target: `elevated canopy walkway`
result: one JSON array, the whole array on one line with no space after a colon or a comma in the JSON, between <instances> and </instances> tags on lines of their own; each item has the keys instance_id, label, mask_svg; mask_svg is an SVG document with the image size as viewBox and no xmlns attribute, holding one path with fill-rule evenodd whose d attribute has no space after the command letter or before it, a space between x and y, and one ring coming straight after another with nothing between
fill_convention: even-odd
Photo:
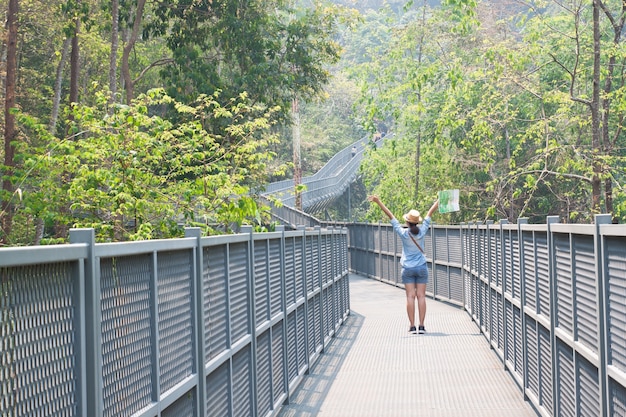
<instances>
[{"instance_id":1,"label":"elevated canopy walkway","mask_svg":"<svg viewBox=\"0 0 626 417\"><path fill-rule=\"evenodd\" d=\"M345 148L336 154L315 174L302 179L305 190L301 192L301 210L296 209L296 200L294 180L290 179L280 181L269 184L263 194L264 198L272 197L281 201L282 207L272 206L272 216L286 226L293 228L297 225L313 226L320 225L321 221L312 214L322 212L332 205L335 201L345 193L348 188L358 177L358 172L365 152L371 142L375 147L383 144L384 137L372 143L368 137L364 137Z\"/></svg>"}]
</instances>

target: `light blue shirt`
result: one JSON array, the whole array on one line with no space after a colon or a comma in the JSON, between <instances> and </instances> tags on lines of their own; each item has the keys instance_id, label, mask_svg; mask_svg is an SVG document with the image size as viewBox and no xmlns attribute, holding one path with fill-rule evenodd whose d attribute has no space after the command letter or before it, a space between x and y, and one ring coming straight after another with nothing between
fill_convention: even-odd
<instances>
[{"instance_id":1,"label":"light blue shirt","mask_svg":"<svg viewBox=\"0 0 626 417\"><path fill-rule=\"evenodd\" d=\"M391 222L395 232L401 239L403 248L400 263L403 268L413 268L422 265L426 263L426 259L424 255L410 237L411 234L408 228L403 227L398 220L394 218ZM430 227L431 221L431 217L425 217L419 228L419 233L416 235L412 235L423 250L424 248L424 237Z\"/></svg>"}]
</instances>

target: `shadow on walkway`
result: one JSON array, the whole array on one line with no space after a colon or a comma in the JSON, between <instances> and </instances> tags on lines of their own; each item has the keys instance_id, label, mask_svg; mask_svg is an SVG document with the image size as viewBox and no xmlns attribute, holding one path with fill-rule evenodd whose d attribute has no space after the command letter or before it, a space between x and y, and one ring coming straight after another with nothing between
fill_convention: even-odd
<instances>
[{"instance_id":1,"label":"shadow on walkway","mask_svg":"<svg viewBox=\"0 0 626 417\"><path fill-rule=\"evenodd\" d=\"M289 401L295 406L285 405L279 413L279 417L301 417L316 416L320 413L322 405L327 396L329 391L352 347L364 322L364 317L352 311L316 363L304 379Z\"/></svg>"}]
</instances>

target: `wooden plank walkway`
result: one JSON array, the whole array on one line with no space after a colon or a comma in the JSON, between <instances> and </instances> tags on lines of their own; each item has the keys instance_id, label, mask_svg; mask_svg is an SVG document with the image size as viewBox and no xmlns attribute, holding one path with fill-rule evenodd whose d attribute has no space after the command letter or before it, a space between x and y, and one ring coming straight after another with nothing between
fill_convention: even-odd
<instances>
[{"instance_id":1,"label":"wooden plank walkway","mask_svg":"<svg viewBox=\"0 0 626 417\"><path fill-rule=\"evenodd\" d=\"M416 416L441 417L534 417L538 415L529 402L525 401L521 390L504 368L502 363L466 312L458 307L427 299L426 335L409 335L404 300L404 290L390 285L355 275L350 275L351 314L285 406L277 414L281 417L335 416L340 417L393 417Z\"/></svg>"}]
</instances>

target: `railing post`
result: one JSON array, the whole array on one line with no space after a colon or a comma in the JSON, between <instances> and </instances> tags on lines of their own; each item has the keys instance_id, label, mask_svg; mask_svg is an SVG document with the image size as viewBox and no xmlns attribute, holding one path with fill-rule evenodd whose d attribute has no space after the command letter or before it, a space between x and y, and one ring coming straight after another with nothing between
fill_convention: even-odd
<instances>
[{"instance_id":1,"label":"railing post","mask_svg":"<svg viewBox=\"0 0 626 417\"><path fill-rule=\"evenodd\" d=\"M207 415L206 404L206 380L204 359L205 345L204 331L205 327L204 314L204 299L203 260L203 251L201 243L202 234L201 229L197 227L185 228L185 238L196 238L196 247L195 247L192 283L192 304L194 309L193 320L195 343L195 351L196 371L198 376L198 380L196 400L196 408L200 416Z\"/></svg>"},{"instance_id":2,"label":"railing post","mask_svg":"<svg viewBox=\"0 0 626 417\"><path fill-rule=\"evenodd\" d=\"M608 315L607 308L608 291L604 267L605 269L606 256L604 252L604 245L600 230L601 225L607 224L611 224L612 220L611 214L601 214L595 216L594 246L596 263L597 304L598 318L597 316L598 336L599 371L598 369L600 416L605 417L609 415L609 409L610 400L609 395L608 367L608 343L607 324L606 319Z\"/></svg>"},{"instance_id":3,"label":"railing post","mask_svg":"<svg viewBox=\"0 0 626 417\"><path fill-rule=\"evenodd\" d=\"M520 313L521 325L522 367L522 391L525 400L529 400L525 390L528 386L528 350L527 343L528 341L526 323L526 315L524 311L526 303L526 284L525 279L524 240L522 228L522 225L528 223L527 219L520 219L518 221L519 256L520 294ZM535 248L535 256L536 254L536 243L533 238L533 245Z\"/></svg>"},{"instance_id":4,"label":"railing post","mask_svg":"<svg viewBox=\"0 0 626 417\"><path fill-rule=\"evenodd\" d=\"M306 249L306 227L303 225L298 225L296 230L302 231L301 250L302 258L300 262L302 269L303 286L304 294L301 295L304 297L304 337L305 351L306 369L305 374L309 374L311 365L310 356L310 343L309 333L310 329L309 322L309 316L308 287L307 278Z\"/></svg>"},{"instance_id":5,"label":"railing post","mask_svg":"<svg viewBox=\"0 0 626 417\"><path fill-rule=\"evenodd\" d=\"M430 237L431 243L430 241L431 251L431 267L433 282L433 299L437 299L437 295L438 293L437 289L438 287L437 283L438 281L437 277L436 262L436 255L435 234L434 223L431 223L430 233ZM450 295L448 293L446 298L450 299ZM449 283L447 287L449 290ZM447 238L446 243L447 245Z\"/></svg>"},{"instance_id":6,"label":"railing post","mask_svg":"<svg viewBox=\"0 0 626 417\"><path fill-rule=\"evenodd\" d=\"M379 220L378 227L378 242L374 244L374 251L378 253L378 261L375 267L375 275L380 279L378 280L383 280L382 265L382 224Z\"/></svg>"},{"instance_id":7,"label":"railing post","mask_svg":"<svg viewBox=\"0 0 626 417\"><path fill-rule=\"evenodd\" d=\"M258 388L257 384L258 372L257 350L256 317L256 310L255 305L256 295L255 286L254 263L254 245L253 226L245 225L241 227L241 233L249 234L248 247L248 257L247 274L249 294L248 307L250 313L249 317L251 333L251 375L252 385L251 389L252 397L252 417L258 416Z\"/></svg>"},{"instance_id":8,"label":"railing post","mask_svg":"<svg viewBox=\"0 0 626 417\"><path fill-rule=\"evenodd\" d=\"M551 225L553 223L558 223L560 217L556 216L547 216L547 235L548 257L548 265L550 288L550 326L551 348L551 358L552 368L551 372L552 378L552 412L554 416L559 416L559 397L558 399L559 388L558 373L556 372L557 360L556 337L555 330L558 324L556 315L557 309L556 300L557 302L556 261L556 256Z\"/></svg>"},{"instance_id":9,"label":"railing post","mask_svg":"<svg viewBox=\"0 0 626 417\"><path fill-rule=\"evenodd\" d=\"M464 233L465 227L467 224L464 222L459 225L460 246L461 256L461 270L462 292L462 298L463 308L471 315L471 311L468 311L467 304L468 306L467 291L467 286L465 278L466 274L466 263L465 265L467 255L466 254L467 250L466 245L466 233Z\"/></svg>"},{"instance_id":10,"label":"railing post","mask_svg":"<svg viewBox=\"0 0 626 417\"><path fill-rule=\"evenodd\" d=\"M95 258L95 229L70 229L70 243L86 243L89 248L84 270L85 276L85 334L80 336L85 340L80 342L85 345L85 358L80 357L83 362L86 376L86 398L81 398L81 409L86 409L86 415L96 417L102 416L104 407L102 392L103 392L102 359L102 336L101 295L99 259Z\"/></svg>"},{"instance_id":11,"label":"railing post","mask_svg":"<svg viewBox=\"0 0 626 417\"><path fill-rule=\"evenodd\" d=\"M505 284L506 258L504 225L510 224L507 219L500 219L500 234L501 260L500 283L501 287L500 287L502 302L501 329L502 351L502 359L504 368L506 369L506 351L507 343L506 332L507 328L506 311Z\"/></svg>"},{"instance_id":12,"label":"railing post","mask_svg":"<svg viewBox=\"0 0 626 417\"><path fill-rule=\"evenodd\" d=\"M282 340L283 358L282 356L283 379L283 387L286 397L285 403L289 403L290 398L289 385L288 358L288 321L286 285L286 262L285 225L279 225L274 229L281 234L280 239L280 251L281 257L280 261L281 279L281 308L283 317L282 324L282 329L283 335Z\"/></svg>"},{"instance_id":13,"label":"railing post","mask_svg":"<svg viewBox=\"0 0 626 417\"><path fill-rule=\"evenodd\" d=\"M324 332L326 311L325 313L324 308L324 290L322 260L322 249L321 226L316 226L313 228L317 237L317 251L318 255L317 264L317 273L318 275L316 281L319 288L319 307L320 315L319 320L321 340L321 353L325 352L326 342L326 335Z\"/></svg>"},{"instance_id":14,"label":"railing post","mask_svg":"<svg viewBox=\"0 0 626 417\"><path fill-rule=\"evenodd\" d=\"M488 305L486 310L489 317L487 329L489 333L489 343L491 348L493 349L493 324L495 316L492 309L493 304L492 287L491 289L492 281L492 263L491 242L492 226L494 222L491 220L487 220L485 224L486 228L485 236L486 236L485 244L488 255L487 260L486 273L482 274L486 276L487 286L487 301Z\"/></svg>"}]
</instances>

